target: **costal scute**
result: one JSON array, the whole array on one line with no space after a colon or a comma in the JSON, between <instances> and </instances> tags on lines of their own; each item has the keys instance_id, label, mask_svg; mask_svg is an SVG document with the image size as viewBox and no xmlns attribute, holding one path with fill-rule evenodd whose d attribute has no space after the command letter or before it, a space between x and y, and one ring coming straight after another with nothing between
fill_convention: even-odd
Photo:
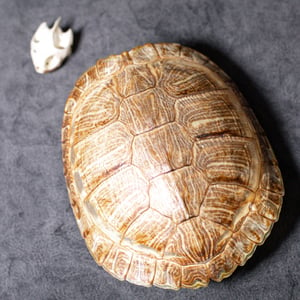
<instances>
[{"instance_id":1,"label":"costal scute","mask_svg":"<svg viewBox=\"0 0 300 300\"><path fill-rule=\"evenodd\" d=\"M224 72L205 56L196 51L178 44L145 44L124 53L100 60L79 78L66 103L62 131L62 141L64 170L69 196L76 220L89 250L95 261L116 278L145 286L155 286L171 289L204 287L212 280L219 281L231 275L238 265L243 265L255 251L256 246L264 242L279 215L284 191L282 180L276 159L267 138L248 105L234 84Z\"/></svg>"}]
</instances>

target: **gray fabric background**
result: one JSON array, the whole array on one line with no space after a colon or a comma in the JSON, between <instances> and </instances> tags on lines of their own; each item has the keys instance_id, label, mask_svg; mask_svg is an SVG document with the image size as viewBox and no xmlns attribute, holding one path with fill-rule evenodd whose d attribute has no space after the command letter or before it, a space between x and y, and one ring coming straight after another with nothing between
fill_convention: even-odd
<instances>
[{"instance_id":1,"label":"gray fabric background","mask_svg":"<svg viewBox=\"0 0 300 300\"><path fill-rule=\"evenodd\" d=\"M300 299L300 182L299 178L300 162L300 89L299 85L300 55L300 1L240 1L236 0L216 1L159 1L155 0L113 1L54 0L50 1L0 0L0 235L0 299ZM197 290L182 290L178 292L142 287L116 280L95 264L88 252L80 235L69 204L62 170L60 136L60 129L65 101L76 79L99 58L126 50L147 42L178 42L201 51L215 61L232 77L252 106L269 137L280 163L286 187L286 192L281 217L265 244L258 249L250 261L222 283L211 283L208 288ZM75 51L60 70L45 75L36 74L31 63L29 48L31 36L41 22L46 21L50 25L58 16L62 16L64 28L72 27L75 32Z\"/></svg>"}]
</instances>

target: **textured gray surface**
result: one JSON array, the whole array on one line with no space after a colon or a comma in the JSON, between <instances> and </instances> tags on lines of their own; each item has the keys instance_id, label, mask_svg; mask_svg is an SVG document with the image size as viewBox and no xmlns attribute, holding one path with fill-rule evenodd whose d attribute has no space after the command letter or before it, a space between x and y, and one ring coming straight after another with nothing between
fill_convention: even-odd
<instances>
[{"instance_id":1,"label":"textured gray surface","mask_svg":"<svg viewBox=\"0 0 300 300\"><path fill-rule=\"evenodd\" d=\"M125 1L58 1L46 1L0 0L0 65L1 71L0 92L0 299L300 299L300 177L300 99L299 73L300 67L300 1L240 1L236 0L216 1L149 1L145 0ZM166 291L155 288L148 289L114 279L94 263L81 238L70 207L64 182L61 159L60 129L65 101L77 77L99 58L114 53L118 53L147 42L168 42L172 41L193 47L209 56L217 63L235 80L255 111L270 139L278 158L286 186L286 195L280 219L266 243L258 249L246 266L237 270L232 277L220 283L211 283L208 288L197 290ZM35 74L29 55L29 42L34 31L42 21L52 22L61 14L65 27L72 26L76 33L75 53L58 71L45 75Z\"/></svg>"}]
</instances>

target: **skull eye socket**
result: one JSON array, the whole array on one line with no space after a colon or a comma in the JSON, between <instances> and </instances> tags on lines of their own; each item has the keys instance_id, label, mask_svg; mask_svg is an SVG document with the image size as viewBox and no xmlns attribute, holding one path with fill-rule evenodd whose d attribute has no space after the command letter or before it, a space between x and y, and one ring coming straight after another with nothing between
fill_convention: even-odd
<instances>
[{"instance_id":1,"label":"skull eye socket","mask_svg":"<svg viewBox=\"0 0 300 300\"><path fill-rule=\"evenodd\" d=\"M51 56L47 58L45 62L45 66L48 67L51 63L52 62L54 57L52 56Z\"/></svg>"},{"instance_id":2,"label":"skull eye socket","mask_svg":"<svg viewBox=\"0 0 300 300\"><path fill-rule=\"evenodd\" d=\"M51 70L52 70L59 66L60 61L55 55L51 55L53 56L50 56L46 59L44 67L46 68L44 69Z\"/></svg>"}]
</instances>

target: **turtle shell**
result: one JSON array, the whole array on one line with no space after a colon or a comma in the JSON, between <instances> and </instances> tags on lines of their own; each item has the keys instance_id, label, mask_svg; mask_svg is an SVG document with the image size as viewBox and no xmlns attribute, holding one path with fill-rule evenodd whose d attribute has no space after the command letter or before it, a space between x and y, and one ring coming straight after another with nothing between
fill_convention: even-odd
<instances>
[{"instance_id":1,"label":"turtle shell","mask_svg":"<svg viewBox=\"0 0 300 300\"><path fill-rule=\"evenodd\" d=\"M205 287L212 280L219 281L231 275L238 265L243 265L270 233L273 223L278 219L284 191L282 180L276 159L265 135L248 105L228 76L208 58L196 51L178 44L163 43L140 46L129 51L100 60L80 77L66 102L62 132L62 140L64 171L71 204L80 230L90 252L96 262L116 278L145 286L153 285L170 289Z\"/></svg>"}]
</instances>

